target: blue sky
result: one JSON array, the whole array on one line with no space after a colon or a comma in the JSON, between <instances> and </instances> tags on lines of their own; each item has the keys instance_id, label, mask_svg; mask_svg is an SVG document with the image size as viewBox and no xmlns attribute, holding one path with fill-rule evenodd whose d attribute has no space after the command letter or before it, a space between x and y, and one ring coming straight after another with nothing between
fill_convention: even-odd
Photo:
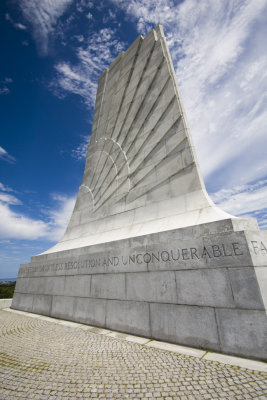
<instances>
[{"instance_id":1,"label":"blue sky","mask_svg":"<svg viewBox=\"0 0 267 400\"><path fill-rule=\"evenodd\" d=\"M179 1L157 0L97 0L2 0L0 7L1 52L0 71L0 115L1 119L0 168L0 278L16 277L20 263L29 262L31 257L51 247L62 235L72 211L76 194L82 178L86 150L90 135L98 77L122 50L126 50L139 34L146 35L157 23L163 25L171 53L198 159L208 192L216 203L226 211L236 215L256 217L262 229L267 229L267 109L266 105L267 71L266 39L267 35L267 0L189 0Z\"/></svg>"}]
</instances>

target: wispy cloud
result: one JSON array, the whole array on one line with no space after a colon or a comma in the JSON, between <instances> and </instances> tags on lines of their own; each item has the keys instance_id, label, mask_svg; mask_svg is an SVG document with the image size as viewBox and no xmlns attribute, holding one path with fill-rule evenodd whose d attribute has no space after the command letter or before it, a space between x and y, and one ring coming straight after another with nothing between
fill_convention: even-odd
<instances>
[{"instance_id":1,"label":"wispy cloud","mask_svg":"<svg viewBox=\"0 0 267 400\"><path fill-rule=\"evenodd\" d=\"M254 183L242 185L237 186L230 189L222 189L217 192L212 194L211 196L214 202L221 208L225 211L238 216L249 216L256 217L261 227L267 229L267 180L261 180Z\"/></svg>"},{"instance_id":2,"label":"wispy cloud","mask_svg":"<svg viewBox=\"0 0 267 400\"><path fill-rule=\"evenodd\" d=\"M94 1L88 0L76 0L76 7L77 11L81 13L85 11L87 9L93 8L94 6Z\"/></svg>"},{"instance_id":3,"label":"wispy cloud","mask_svg":"<svg viewBox=\"0 0 267 400\"><path fill-rule=\"evenodd\" d=\"M6 193L1 193L0 191L0 202L5 203L12 205L20 205L22 204L20 200L14 196Z\"/></svg>"},{"instance_id":4,"label":"wispy cloud","mask_svg":"<svg viewBox=\"0 0 267 400\"><path fill-rule=\"evenodd\" d=\"M5 19L11 23L16 29L25 30L27 29L25 25L19 22L15 22L11 17L10 14L6 13L5 15Z\"/></svg>"},{"instance_id":5,"label":"wispy cloud","mask_svg":"<svg viewBox=\"0 0 267 400\"><path fill-rule=\"evenodd\" d=\"M84 160L86 157L88 146L90 139L90 135L86 136L83 136L82 139L81 143L74 149L73 149L71 154L74 159L79 160Z\"/></svg>"},{"instance_id":6,"label":"wispy cloud","mask_svg":"<svg viewBox=\"0 0 267 400\"><path fill-rule=\"evenodd\" d=\"M16 161L16 159L12 156L9 154L8 153L4 148L0 146L0 159L9 163L15 163Z\"/></svg>"},{"instance_id":7,"label":"wispy cloud","mask_svg":"<svg viewBox=\"0 0 267 400\"><path fill-rule=\"evenodd\" d=\"M3 88L0 88L0 95L3 94L9 94L10 92L9 88L5 87L1 87Z\"/></svg>"},{"instance_id":8,"label":"wispy cloud","mask_svg":"<svg viewBox=\"0 0 267 400\"><path fill-rule=\"evenodd\" d=\"M3 79L0 83L0 95L3 94L9 94L10 92L10 90L9 85L12 84L13 80L10 78L7 78Z\"/></svg>"},{"instance_id":9,"label":"wispy cloud","mask_svg":"<svg viewBox=\"0 0 267 400\"><path fill-rule=\"evenodd\" d=\"M8 186L0 182L0 191L7 192L14 192L14 190Z\"/></svg>"},{"instance_id":10,"label":"wispy cloud","mask_svg":"<svg viewBox=\"0 0 267 400\"><path fill-rule=\"evenodd\" d=\"M52 83L51 87L55 94L60 97L64 96L69 93L75 94L81 96L84 102L88 107L92 108L94 105L97 86L97 81L99 76L108 66L113 60L123 49L125 45L116 38L116 31L110 28L104 28L90 37L87 42L76 49L76 55L78 60L75 66L66 62L58 63L55 67L57 74L56 78Z\"/></svg>"},{"instance_id":11,"label":"wispy cloud","mask_svg":"<svg viewBox=\"0 0 267 400\"><path fill-rule=\"evenodd\" d=\"M20 8L25 21L31 26L34 38L36 42L39 51L41 55L47 55L49 48L49 37L54 30L56 26L57 21L64 13L73 0L59 0L55 1L51 0L41 0L43 1L35 0L17 0L18 4Z\"/></svg>"}]
</instances>

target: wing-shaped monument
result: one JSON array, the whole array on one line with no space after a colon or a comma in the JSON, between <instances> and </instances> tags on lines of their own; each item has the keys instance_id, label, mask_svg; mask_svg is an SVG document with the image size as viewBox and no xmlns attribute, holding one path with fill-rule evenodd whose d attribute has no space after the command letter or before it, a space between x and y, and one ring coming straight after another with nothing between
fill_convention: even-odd
<instances>
[{"instance_id":1,"label":"wing-shaped monument","mask_svg":"<svg viewBox=\"0 0 267 400\"><path fill-rule=\"evenodd\" d=\"M145 37L139 36L128 50L120 54L99 79L91 138L87 154L84 174L72 216L64 236L58 244L20 267L12 308L58 317L187 345L256 358L264 358L267 354L267 320L265 311L267 302L267 239L266 233L259 231L255 220L236 218L218 209L209 199L200 174L179 93L171 60L162 29L159 25Z\"/></svg>"}]
</instances>

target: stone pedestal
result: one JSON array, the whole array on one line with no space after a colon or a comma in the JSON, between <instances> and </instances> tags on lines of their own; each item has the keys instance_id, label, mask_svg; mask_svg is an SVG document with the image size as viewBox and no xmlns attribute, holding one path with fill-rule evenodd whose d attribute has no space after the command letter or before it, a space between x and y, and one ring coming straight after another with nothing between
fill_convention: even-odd
<instances>
[{"instance_id":1,"label":"stone pedestal","mask_svg":"<svg viewBox=\"0 0 267 400\"><path fill-rule=\"evenodd\" d=\"M32 257L32 262L21 266L12 307L18 309L89 324L142 336L220 352L258 359L267 359L266 339L267 335L266 298L264 298L264 287L267 277L267 233L258 231L253 220L226 219L227 220L158 233L60 252Z\"/></svg>"}]
</instances>

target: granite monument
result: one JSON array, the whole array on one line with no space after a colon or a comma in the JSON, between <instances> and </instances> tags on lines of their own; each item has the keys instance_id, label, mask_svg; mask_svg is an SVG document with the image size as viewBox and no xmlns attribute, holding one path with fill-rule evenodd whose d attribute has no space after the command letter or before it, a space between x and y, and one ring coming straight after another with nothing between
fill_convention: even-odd
<instances>
[{"instance_id":1,"label":"granite monument","mask_svg":"<svg viewBox=\"0 0 267 400\"><path fill-rule=\"evenodd\" d=\"M145 37L139 36L126 52L122 52L99 78L94 119L83 178L72 215L64 236L54 247L39 255L33 256L31 262L20 267L12 308L88 324L175 343L258 359L267 359L267 233L259 231L256 220L236 218L217 208L210 199L205 189L196 159L171 60L162 29L159 25Z\"/></svg>"}]
</instances>

